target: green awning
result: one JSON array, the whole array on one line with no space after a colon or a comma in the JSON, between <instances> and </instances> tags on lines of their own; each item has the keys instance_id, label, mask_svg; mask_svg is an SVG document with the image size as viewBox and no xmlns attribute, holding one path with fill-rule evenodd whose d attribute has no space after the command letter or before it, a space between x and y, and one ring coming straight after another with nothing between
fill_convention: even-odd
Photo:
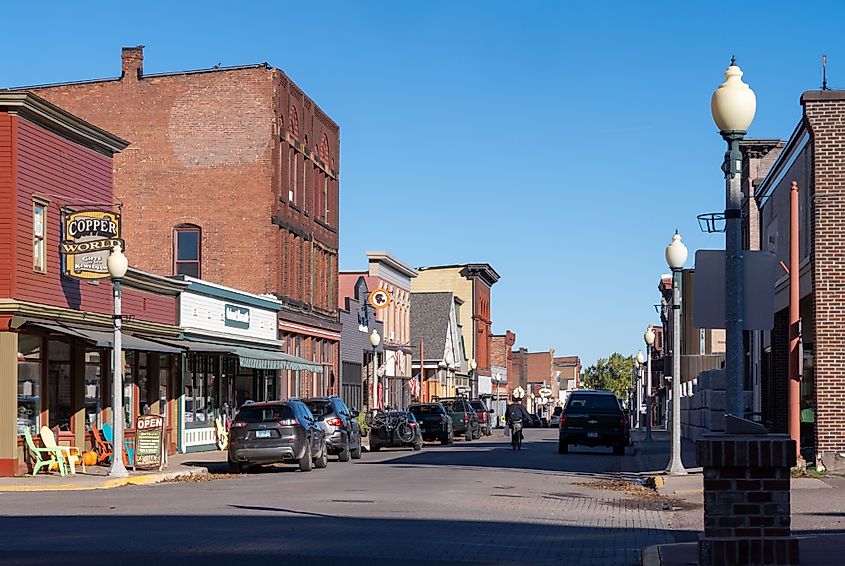
<instances>
[{"instance_id":1,"label":"green awning","mask_svg":"<svg viewBox=\"0 0 845 566\"><path fill-rule=\"evenodd\" d=\"M323 369L322 365L306 360L302 358L278 351L265 350L238 346L233 346L234 352L239 358L239 362L242 367L257 369L301 370L322 373Z\"/></svg>"}]
</instances>

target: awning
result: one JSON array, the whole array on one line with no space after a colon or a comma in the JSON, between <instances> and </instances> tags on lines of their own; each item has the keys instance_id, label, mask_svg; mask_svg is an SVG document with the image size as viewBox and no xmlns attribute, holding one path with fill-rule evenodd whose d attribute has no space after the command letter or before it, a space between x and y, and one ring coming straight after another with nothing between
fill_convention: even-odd
<instances>
[{"instance_id":1,"label":"awning","mask_svg":"<svg viewBox=\"0 0 845 566\"><path fill-rule=\"evenodd\" d=\"M274 351L236 346L234 349L239 358L240 365L244 367L258 369L268 369L299 370L309 371L319 373L323 373L323 367L317 363L295 356L278 351Z\"/></svg>"},{"instance_id":2,"label":"awning","mask_svg":"<svg viewBox=\"0 0 845 566\"><path fill-rule=\"evenodd\" d=\"M241 366L247 368L277 370L310 371L316 373L323 373L323 368L320 364L276 350L268 350L220 342L211 342L187 339L168 339L161 342L192 352L201 353L216 353L237 355Z\"/></svg>"},{"instance_id":3,"label":"awning","mask_svg":"<svg viewBox=\"0 0 845 566\"><path fill-rule=\"evenodd\" d=\"M113 333L100 330L57 324L39 322L31 323L37 326L55 332L85 340L94 344L99 347L108 348L113 348ZM149 351L163 353L181 353L183 349L144 339L130 334L122 333L121 337L122 349L126 350Z\"/></svg>"}]
</instances>

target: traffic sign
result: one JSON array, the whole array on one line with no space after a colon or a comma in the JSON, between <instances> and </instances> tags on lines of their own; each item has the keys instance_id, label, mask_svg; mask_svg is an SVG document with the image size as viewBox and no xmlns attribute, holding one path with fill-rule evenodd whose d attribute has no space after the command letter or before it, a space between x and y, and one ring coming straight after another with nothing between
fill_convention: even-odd
<instances>
[{"instance_id":1,"label":"traffic sign","mask_svg":"<svg viewBox=\"0 0 845 566\"><path fill-rule=\"evenodd\" d=\"M546 387L542 387L544 388L539 389L538 393L544 398L549 397L552 395L552 390Z\"/></svg>"},{"instance_id":2,"label":"traffic sign","mask_svg":"<svg viewBox=\"0 0 845 566\"><path fill-rule=\"evenodd\" d=\"M368 298L370 305L377 309L382 309L388 307L392 300L392 297L388 291L382 288L378 288L370 292Z\"/></svg>"}]
</instances>

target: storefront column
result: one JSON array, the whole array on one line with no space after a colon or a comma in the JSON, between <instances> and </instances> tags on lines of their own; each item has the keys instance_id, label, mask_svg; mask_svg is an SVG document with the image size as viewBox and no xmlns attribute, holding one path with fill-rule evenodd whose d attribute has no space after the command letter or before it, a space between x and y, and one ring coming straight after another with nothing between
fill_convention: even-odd
<instances>
[{"instance_id":1,"label":"storefront column","mask_svg":"<svg viewBox=\"0 0 845 566\"><path fill-rule=\"evenodd\" d=\"M18 341L17 332L0 332L0 476L14 476L17 471L18 458L17 441L17 363Z\"/></svg>"},{"instance_id":2,"label":"storefront column","mask_svg":"<svg viewBox=\"0 0 845 566\"><path fill-rule=\"evenodd\" d=\"M71 357L71 403L72 411L70 422L74 437L73 445L85 450L86 418L85 393L85 346L79 342L72 344Z\"/></svg>"}]
</instances>

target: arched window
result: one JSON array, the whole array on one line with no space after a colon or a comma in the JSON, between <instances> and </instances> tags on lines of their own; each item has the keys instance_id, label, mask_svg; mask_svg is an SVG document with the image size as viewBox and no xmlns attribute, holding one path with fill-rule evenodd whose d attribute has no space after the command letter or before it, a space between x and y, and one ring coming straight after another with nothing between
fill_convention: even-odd
<instances>
[{"instance_id":1,"label":"arched window","mask_svg":"<svg viewBox=\"0 0 845 566\"><path fill-rule=\"evenodd\" d=\"M289 116L288 120L289 124L289 132L294 138L298 139L300 134L299 125L298 113L294 105L291 105L289 109Z\"/></svg>"},{"instance_id":2,"label":"arched window","mask_svg":"<svg viewBox=\"0 0 845 566\"><path fill-rule=\"evenodd\" d=\"M324 133L320 142L318 153L320 158L327 166L330 162L330 152L328 138Z\"/></svg>"},{"instance_id":3,"label":"arched window","mask_svg":"<svg viewBox=\"0 0 845 566\"><path fill-rule=\"evenodd\" d=\"M202 240L200 227L190 224L180 224L174 228L173 237L173 255L174 259L173 272L175 275L182 274L197 278L201 278L201 248Z\"/></svg>"}]
</instances>

